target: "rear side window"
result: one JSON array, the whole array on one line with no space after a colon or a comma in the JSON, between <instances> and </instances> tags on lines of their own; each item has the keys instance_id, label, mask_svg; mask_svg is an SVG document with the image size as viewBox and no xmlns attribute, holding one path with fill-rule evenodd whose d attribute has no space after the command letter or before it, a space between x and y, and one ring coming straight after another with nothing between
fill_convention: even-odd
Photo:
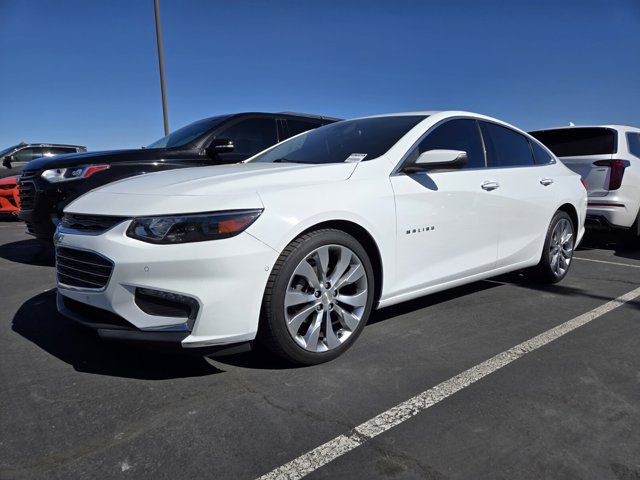
<instances>
[{"instance_id":1,"label":"rear side window","mask_svg":"<svg viewBox=\"0 0 640 480\"><path fill-rule=\"evenodd\" d=\"M616 153L617 149L617 139L615 130L597 127L573 127L564 129L544 130L529 133L540 141L552 151L557 157L564 157L609 154Z\"/></svg>"},{"instance_id":2,"label":"rear side window","mask_svg":"<svg viewBox=\"0 0 640 480\"><path fill-rule=\"evenodd\" d=\"M220 131L215 137L219 139L228 139L232 141L234 145L233 153L251 156L277 143L278 141L276 123L274 118L254 118L241 121Z\"/></svg>"},{"instance_id":3,"label":"rear side window","mask_svg":"<svg viewBox=\"0 0 640 480\"><path fill-rule=\"evenodd\" d=\"M297 120L287 119L287 123L289 131L289 136L294 136L300 133L319 127L320 125L319 123L315 122L301 120Z\"/></svg>"},{"instance_id":4,"label":"rear side window","mask_svg":"<svg viewBox=\"0 0 640 480\"><path fill-rule=\"evenodd\" d=\"M476 120L468 119L455 119L446 122L437 127L422 140L414 151L408 156L408 162L414 161L420 154L430 150L444 149L465 151L467 153L468 161L465 168L485 168L485 163L484 154L478 127Z\"/></svg>"},{"instance_id":5,"label":"rear side window","mask_svg":"<svg viewBox=\"0 0 640 480\"><path fill-rule=\"evenodd\" d=\"M626 134L627 138L629 151L635 156L640 158L640 133L629 132Z\"/></svg>"},{"instance_id":6,"label":"rear side window","mask_svg":"<svg viewBox=\"0 0 640 480\"><path fill-rule=\"evenodd\" d=\"M51 155L59 155L64 154L73 153L77 152L76 148L75 148L52 147L47 149L47 153Z\"/></svg>"},{"instance_id":7,"label":"rear side window","mask_svg":"<svg viewBox=\"0 0 640 480\"><path fill-rule=\"evenodd\" d=\"M530 166L534 164L533 154L527 138L523 135L515 131L497 124L486 122L480 122L483 137L487 153L487 163L489 167L503 167Z\"/></svg>"},{"instance_id":8,"label":"rear side window","mask_svg":"<svg viewBox=\"0 0 640 480\"><path fill-rule=\"evenodd\" d=\"M534 156L535 164L540 165L544 165L549 164L553 162L553 157L549 154L547 150L542 147L538 142L530 141L533 150Z\"/></svg>"}]
</instances>

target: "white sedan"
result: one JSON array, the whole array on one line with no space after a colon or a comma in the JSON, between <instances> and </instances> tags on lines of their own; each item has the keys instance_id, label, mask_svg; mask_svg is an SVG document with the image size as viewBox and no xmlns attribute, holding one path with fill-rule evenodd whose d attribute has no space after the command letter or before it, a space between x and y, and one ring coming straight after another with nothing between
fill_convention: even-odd
<instances>
[{"instance_id":1,"label":"white sedan","mask_svg":"<svg viewBox=\"0 0 640 480\"><path fill-rule=\"evenodd\" d=\"M372 311L441 290L527 267L542 281L557 282L567 274L574 249L583 236L588 194L579 176L560 163L550 151L531 136L499 120L467 112L449 111L393 114L344 121L309 131L264 151L243 164L182 169L151 174L117 182L85 194L67 207L56 237L58 308L62 313L97 330L102 338L174 344L183 350L226 353L242 350L257 340L276 353L296 364L312 364L330 360L347 350L362 331Z\"/></svg>"}]
</instances>

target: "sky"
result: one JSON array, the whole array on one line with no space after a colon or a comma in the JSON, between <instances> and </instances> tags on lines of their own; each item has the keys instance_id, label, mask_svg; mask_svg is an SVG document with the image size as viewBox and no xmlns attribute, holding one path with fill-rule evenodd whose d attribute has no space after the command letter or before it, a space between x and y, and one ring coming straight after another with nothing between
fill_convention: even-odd
<instances>
[{"instance_id":1,"label":"sky","mask_svg":"<svg viewBox=\"0 0 640 480\"><path fill-rule=\"evenodd\" d=\"M423 110L461 109L494 116L526 130L563 125L617 123L640 126L640 0L548 0L336 1L237 1L160 0L170 127L171 131L198 119L219 114L246 111L297 111L347 118L382 113ZM81 144L92 150L143 146L164 135L152 0L0 0L0 148L22 141Z\"/></svg>"}]
</instances>

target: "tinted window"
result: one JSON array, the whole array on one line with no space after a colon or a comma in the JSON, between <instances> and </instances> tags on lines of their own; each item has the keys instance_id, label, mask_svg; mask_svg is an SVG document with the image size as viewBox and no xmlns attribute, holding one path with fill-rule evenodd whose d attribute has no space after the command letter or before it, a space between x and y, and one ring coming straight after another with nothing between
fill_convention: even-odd
<instances>
[{"instance_id":1,"label":"tinted window","mask_svg":"<svg viewBox=\"0 0 640 480\"><path fill-rule=\"evenodd\" d=\"M257 157L254 161L261 162L289 162L313 164L336 163L351 161L370 160L384 154L406 133L426 117L417 115L410 116L393 116L344 121L331 124L309 131L296 138L286 141L267 152Z\"/></svg>"},{"instance_id":2,"label":"tinted window","mask_svg":"<svg viewBox=\"0 0 640 480\"><path fill-rule=\"evenodd\" d=\"M467 151L468 162L465 168L481 168L485 167L485 159L478 127L476 120L468 119L451 120L437 127L422 140L416 149L409 154L408 163L414 161L420 154L430 150L443 149Z\"/></svg>"},{"instance_id":3,"label":"tinted window","mask_svg":"<svg viewBox=\"0 0 640 480\"><path fill-rule=\"evenodd\" d=\"M615 153L617 151L615 131L607 128L595 128L571 127L573 128L547 130L532 132L530 134L540 141L552 151L557 157L609 154Z\"/></svg>"},{"instance_id":4,"label":"tinted window","mask_svg":"<svg viewBox=\"0 0 640 480\"><path fill-rule=\"evenodd\" d=\"M532 152L527 138L523 135L508 128L493 123L485 122L480 122L482 133L487 151L487 162L489 167L504 167L534 165Z\"/></svg>"},{"instance_id":5,"label":"tinted window","mask_svg":"<svg viewBox=\"0 0 640 480\"><path fill-rule=\"evenodd\" d=\"M74 148L52 147L54 148L50 148L46 149L48 154L52 155L59 155L77 152L76 148L75 148Z\"/></svg>"},{"instance_id":6,"label":"tinted window","mask_svg":"<svg viewBox=\"0 0 640 480\"><path fill-rule=\"evenodd\" d=\"M41 147L33 147L29 148L24 148L13 154L14 161L19 162L27 162L33 160L33 159L42 157L45 153L45 149Z\"/></svg>"},{"instance_id":7,"label":"tinted window","mask_svg":"<svg viewBox=\"0 0 640 480\"><path fill-rule=\"evenodd\" d=\"M287 122L289 130L289 135L294 136L300 133L319 127L320 125L319 123L315 122L300 120L294 120L288 119Z\"/></svg>"},{"instance_id":8,"label":"tinted window","mask_svg":"<svg viewBox=\"0 0 640 480\"><path fill-rule=\"evenodd\" d=\"M224 120L230 116L226 115L224 116L212 117L207 119L198 121L190 124L177 130L149 145L147 148L167 148L183 146L208 132L220 124Z\"/></svg>"},{"instance_id":9,"label":"tinted window","mask_svg":"<svg viewBox=\"0 0 640 480\"><path fill-rule=\"evenodd\" d=\"M535 163L538 164L543 165L551 163L553 160L553 158L538 142L530 141L533 150Z\"/></svg>"},{"instance_id":10,"label":"tinted window","mask_svg":"<svg viewBox=\"0 0 640 480\"><path fill-rule=\"evenodd\" d=\"M635 133L629 132L626 134L628 142L628 147L630 152L637 157L640 157L640 133Z\"/></svg>"},{"instance_id":11,"label":"tinted window","mask_svg":"<svg viewBox=\"0 0 640 480\"><path fill-rule=\"evenodd\" d=\"M218 139L230 139L234 144L234 148L233 153L250 156L278 143L276 123L274 119L270 118L255 118L241 121L240 122L223 129L214 136Z\"/></svg>"}]
</instances>

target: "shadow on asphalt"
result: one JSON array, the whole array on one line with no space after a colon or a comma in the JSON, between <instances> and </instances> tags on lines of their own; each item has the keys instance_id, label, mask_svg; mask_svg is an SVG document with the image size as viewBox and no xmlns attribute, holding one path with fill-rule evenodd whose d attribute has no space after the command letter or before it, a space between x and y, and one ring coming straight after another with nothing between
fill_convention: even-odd
<instances>
[{"instance_id":1,"label":"shadow on asphalt","mask_svg":"<svg viewBox=\"0 0 640 480\"><path fill-rule=\"evenodd\" d=\"M13 262L39 266L55 266L55 260L52 245L35 239L27 239L0 245L0 257Z\"/></svg>"},{"instance_id":2,"label":"shadow on asphalt","mask_svg":"<svg viewBox=\"0 0 640 480\"><path fill-rule=\"evenodd\" d=\"M72 366L76 371L119 377L152 380L205 376L222 372L200 357L164 353L103 341L92 332L74 324L56 311L55 288L30 299L22 305L14 317L12 324L12 329L50 354Z\"/></svg>"},{"instance_id":3,"label":"shadow on asphalt","mask_svg":"<svg viewBox=\"0 0 640 480\"><path fill-rule=\"evenodd\" d=\"M632 239L624 232L620 232L588 231L578 250L584 250L599 249L612 251L614 256L620 259L640 260L640 240L636 239Z\"/></svg>"}]
</instances>

